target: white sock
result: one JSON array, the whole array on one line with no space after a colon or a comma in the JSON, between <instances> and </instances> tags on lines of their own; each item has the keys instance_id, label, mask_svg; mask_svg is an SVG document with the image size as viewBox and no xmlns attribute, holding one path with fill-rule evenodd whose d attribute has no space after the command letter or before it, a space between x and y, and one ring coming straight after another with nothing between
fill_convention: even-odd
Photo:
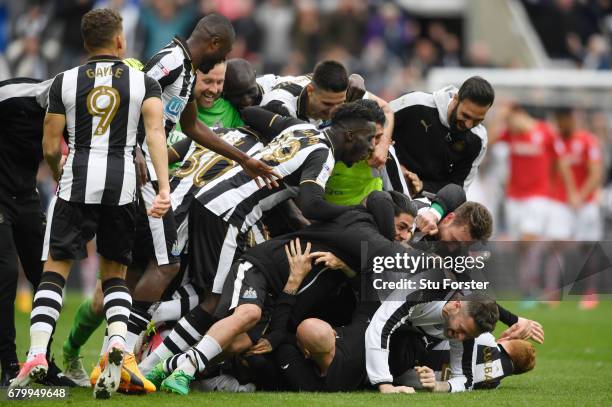
<instances>
[{"instance_id":1,"label":"white sock","mask_svg":"<svg viewBox=\"0 0 612 407\"><path fill-rule=\"evenodd\" d=\"M36 355L41 354L46 354L48 343L50 339L50 333L43 331L33 331L30 333L31 343L30 348L28 353L27 360L28 361L32 360Z\"/></svg>"},{"instance_id":2,"label":"white sock","mask_svg":"<svg viewBox=\"0 0 612 407\"><path fill-rule=\"evenodd\" d=\"M198 369L196 367L194 362L192 362L190 358L186 358L184 362L178 366L176 370L181 370L186 374L193 377Z\"/></svg>"},{"instance_id":3,"label":"white sock","mask_svg":"<svg viewBox=\"0 0 612 407\"><path fill-rule=\"evenodd\" d=\"M127 352L133 352L136 344L140 335L135 334L131 332L127 331L126 340L126 344L125 348Z\"/></svg>"},{"instance_id":4,"label":"white sock","mask_svg":"<svg viewBox=\"0 0 612 407\"><path fill-rule=\"evenodd\" d=\"M160 362L172 356L172 352L162 343L138 365L141 373L146 374L150 371Z\"/></svg>"},{"instance_id":5,"label":"white sock","mask_svg":"<svg viewBox=\"0 0 612 407\"><path fill-rule=\"evenodd\" d=\"M108 325L108 340L107 349L110 349L114 347L118 347L122 349L126 349L126 342L125 335L127 332L127 326L125 322L114 322Z\"/></svg>"}]
</instances>

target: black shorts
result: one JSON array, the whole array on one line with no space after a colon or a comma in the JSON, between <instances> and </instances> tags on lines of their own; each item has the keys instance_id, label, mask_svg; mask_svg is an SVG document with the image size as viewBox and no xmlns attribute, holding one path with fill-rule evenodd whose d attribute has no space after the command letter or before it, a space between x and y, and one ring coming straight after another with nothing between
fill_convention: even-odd
<instances>
[{"instance_id":1,"label":"black shorts","mask_svg":"<svg viewBox=\"0 0 612 407\"><path fill-rule=\"evenodd\" d=\"M158 187L156 182L148 182L141 187L136 227L136 242L138 242L134 249L134 262L145 266L151 258L155 258L158 266L180 262L180 251L177 240L177 228L173 211L171 207L162 218L155 218L147 215L147 208L150 208L157 193Z\"/></svg>"},{"instance_id":2,"label":"black shorts","mask_svg":"<svg viewBox=\"0 0 612 407\"><path fill-rule=\"evenodd\" d=\"M119 206L70 202L56 197L50 204L48 211L42 260L47 260L48 254L55 260L79 260L87 257L87 251L86 244L96 236L97 252L106 259L126 265L130 264L132 260L132 249L134 241L135 229L136 203L131 203Z\"/></svg>"},{"instance_id":3,"label":"black shorts","mask_svg":"<svg viewBox=\"0 0 612 407\"><path fill-rule=\"evenodd\" d=\"M252 304L256 305L263 310L270 307L273 302L272 295L268 293L268 283L263 273L249 262L241 259L234 263L226 279L221 297L215 313L216 318L221 319L230 315L237 306L245 304Z\"/></svg>"},{"instance_id":4,"label":"black shorts","mask_svg":"<svg viewBox=\"0 0 612 407\"><path fill-rule=\"evenodd\" d=\"M248 241L248 234L239 232L238 228L228 223L195 200L190 207L188 221L188 250L189 264L188 273L193 284L204 290L210 290L214 293L221 294L224 288L224 283L233 263L245 252Z\"/></svg>"}]
</instances>

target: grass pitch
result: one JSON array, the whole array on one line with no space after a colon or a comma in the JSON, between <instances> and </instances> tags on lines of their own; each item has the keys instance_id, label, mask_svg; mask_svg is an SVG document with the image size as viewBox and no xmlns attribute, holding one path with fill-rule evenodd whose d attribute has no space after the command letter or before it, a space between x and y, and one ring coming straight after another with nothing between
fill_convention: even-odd
<instances>
[{"instance_id":1,"label":"grass pitch","mask_svg":"<svg viewBox=\"0 0 612 407\"><path fill-rule=\"evenodd\" d=\"M97 405L135 407L156 405L163 406L179 402L181 407L194 406L305 406L309 407L328 406L445 406L543 406L547 407L570 406L612 406L612 300L607 299L594 311L579 311L576 302L566 301L553 310L543 307L528 311L520 311L521 315L539 321L544 327L546 335L546 344L537 346L537 362L535 370L527 374L504 379L499 389L458 394L438 394L420 393L412 395L383 395L373 392L323 394L315 393L259 393L243 394L201 393L193 392L187 397L158 393L142 396L127 396L118 393L110 400L93 400L91 389L71 389L68 400L54 401L50 400L18 402L4 400L4 389L0 390L0 405L5 406L18 404L50 406L71 405ZM61 368L61 346L69 331L73 317L81 297L68 294L57 328L52 349ZM29 343L29 316L19 312L16 318L18 355L23 359ZM91 369L96 362L102 340L103 329L99 328L82 351L86 368ZM507 303L509 310L518 311L517 304Z\"/></svg>"}]
</instances>

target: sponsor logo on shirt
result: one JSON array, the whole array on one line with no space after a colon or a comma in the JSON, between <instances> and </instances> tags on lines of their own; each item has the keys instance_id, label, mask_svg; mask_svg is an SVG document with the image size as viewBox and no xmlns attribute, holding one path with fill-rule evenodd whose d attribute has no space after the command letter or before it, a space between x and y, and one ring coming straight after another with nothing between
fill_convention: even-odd
<instances>
[{"instance_id":1,"label":"sponsor logo on shirt","mask_svg":"<svg viewBox=\"0 0 612 407\"><path fill-rule=\"evenodd\" d=\"M168 115L176 118L177 117L181 114L184 108L185 104L185 102L180 98L176 96L175 96L165 105L165 110Z\"/></svg>"}]
</instances>

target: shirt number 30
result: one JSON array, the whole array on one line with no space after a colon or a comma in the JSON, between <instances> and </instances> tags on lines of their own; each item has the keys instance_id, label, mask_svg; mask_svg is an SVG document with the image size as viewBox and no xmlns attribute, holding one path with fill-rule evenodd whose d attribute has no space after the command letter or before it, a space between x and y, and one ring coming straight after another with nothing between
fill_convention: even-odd
<instances>
[{"instance_id":1,"label":"shirt number 30","mask_svg":"<svg viewBox=\"0 0 612 407\"><path fill-rule=\"evenodd\" d=\"M99 117L100 119L94 131L94 135L102 135L106 133L120 105L120 94L115 88L107 86L99 86L94 88L87 94L87 108L90 114L95 117Z\"/></svg>"}]
</instances>

